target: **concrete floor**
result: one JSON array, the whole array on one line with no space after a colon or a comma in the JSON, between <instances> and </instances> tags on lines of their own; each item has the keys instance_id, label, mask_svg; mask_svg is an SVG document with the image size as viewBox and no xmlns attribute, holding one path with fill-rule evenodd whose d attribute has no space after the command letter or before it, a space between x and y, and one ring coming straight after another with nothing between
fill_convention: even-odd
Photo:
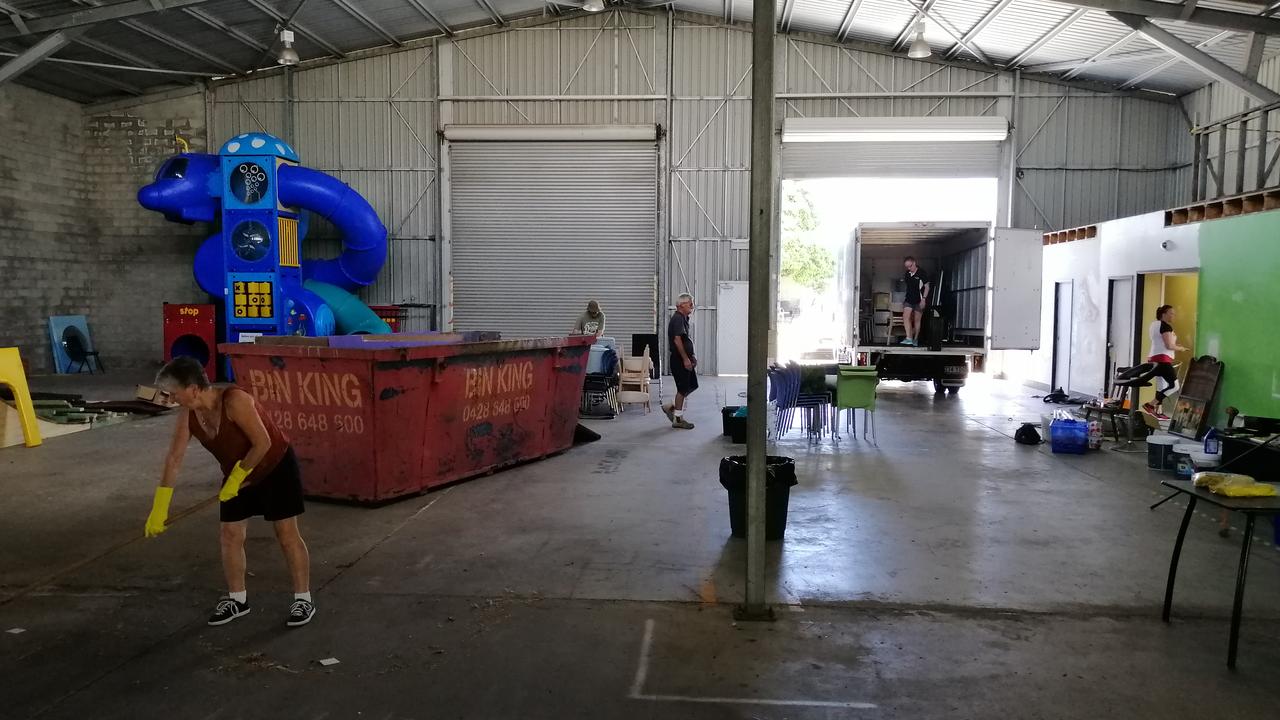
<instances>
[{"instance_id":1,"label":"concrete floor","mask_svg":"<svg viewBox=\"0 0 1280 720\"><path fill-rule=\"evenodd\" d=\"M283 627L289 597L282 561L266 524L250 528L250 616L223 628L203 623L222 586L216 542L216 466L199 448L189 454L173 506L180 519L158 540L140 538L171 420L143 420L57 439L39 448L0 450L0 481L8 511L0 533L0 718L571 718L1257 718L1274 716L1280 704L1280 560L1267 523L1257 531L1238 671L1223 666L1239 538L1220 539L1213 517L1196 517L1184 553L1172 627L1158 620L1168 558L1183 506L1172 502L1150 513L1160 476L1145 469L1145 457L1102 452L1074 458L1012 443L1018 420L1035 420L1044 406L1022 387L978 379L954 398L935 399L923 384L881 386L878 447L851 437L812 444L795 431L777 450L796 458L801 484L793 490L787 539L770 547L774 624L733 623L730 609L741 598L745 543L729 539L724 494L715 477L720 456L742 450L719 436L718 398L736 401L741 381L707 379L692 408L693 432L671 432L657 410L592 424L605 439L547 460L377 509L311 502L301 524L313 554L317 619L302 630ZM104 378L35 379L35 388L67 390L96 382L100 394L123 398L140 378L118 373Z\"/></svg>"}]
</instances>

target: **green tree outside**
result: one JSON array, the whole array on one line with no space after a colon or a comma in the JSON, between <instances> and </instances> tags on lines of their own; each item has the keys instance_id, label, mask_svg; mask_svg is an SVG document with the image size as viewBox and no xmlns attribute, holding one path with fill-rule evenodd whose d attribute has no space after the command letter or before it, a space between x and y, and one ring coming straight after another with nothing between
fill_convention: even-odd
<instances>
[{"instance_id":1,"label":"green tree outside","mask_svg":"<svg viewBox=\"0 0 1280 720\"><path fill-rule=\"evenodd\" d=\"M815 241L813 236L819 227L811 199L803 188L795 188L784 192L781 214L782 226L781 266L780 275L782 279L821 293L835 276L835 259L828 249Z\"/></svg>"}]
</instances>

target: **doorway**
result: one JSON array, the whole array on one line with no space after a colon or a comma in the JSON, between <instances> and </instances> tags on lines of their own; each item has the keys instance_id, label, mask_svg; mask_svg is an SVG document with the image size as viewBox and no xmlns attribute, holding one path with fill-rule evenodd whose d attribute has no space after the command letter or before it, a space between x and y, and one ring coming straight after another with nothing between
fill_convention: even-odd
<instances>
[{"instance_id":1,"label":"doorway","mask_svg":"<svg viewBox=\"0 0 1280 720\"><path fill-rule=\"evenodd\" d=\"M947 260L945 278L933 289L935 297L963 290L980 299L979 280L961 282L959 260L950 256L975 244L952 248L922 230L918 237L905 233L891 246L884 242L866 258L855 244L856 228L871 223L912 223L924 225L994 226L998 202L998 183L995 178L975 177L945 178L851 177L809 177L783 180L780 199L781 235L778 279L777 330L777 358L782 361L832 362L855 344L886 344L903 338L900 316L903 289L896 286L904 274L903 261L905 255L914 255L935 279ZM985 268L983 250L976 250L962 268L978 276Z\"/></svg>"},{"instance_id":2,"label":"doorway","mask_svg":"<svg viewBox=\"0 0 1280 720\"><path fill-rule=\"evenodd\" d=\"M1065 392L1070 386L1070 375L1072 348L1072 336L1074 285L1073 281L1055 283L1054 354L1052 380L1052 388L1062 388Z\"/></svg>"},{"instance_id":3,"label":"doorway","mask_svg":"<svg viewBox=\"0 0 1280 720\"><path fill-rule=\"evenodd\" d=\"M1160 306L1169 305L1175 309L1176 315L1172 325L1179 344L1188 350L1175 353L1174 359L1181 383L1197 350L1196 344L1198 313L1198 271L1173 271L1158 273L1148 273L1140 276L1142 296L1141 311L1137 324L1141 359L1146 359L1150 354L1152 341L1151 337L1156 311ZM1140 389L1139 399L1144 403L1154 400L1155 388L1150 387Z\"/></svg>"},{"instance_id":4,"label":"doorway","mask_svg":"<svg viewBox=\"0 0 1280 720\"><path fill-rule=\"evenodd\" d=\"M1108 300L1108 327L1106 369L1104 381L1105 391L1110 394L1112 383L1118 368L1132 366L1136 361L1135 282L1133 277L1113 279L1109 281Z\"/></svg>"}]
</instances>

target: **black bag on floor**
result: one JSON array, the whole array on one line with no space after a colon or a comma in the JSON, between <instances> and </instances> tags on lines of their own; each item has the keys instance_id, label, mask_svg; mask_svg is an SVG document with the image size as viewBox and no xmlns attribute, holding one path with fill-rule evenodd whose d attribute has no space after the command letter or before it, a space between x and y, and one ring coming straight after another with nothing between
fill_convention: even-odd
<instances>
[{"instance_id":1,"label":"black bag on floor","mask_svg":"<svg viewBox=\"0 0 1280 720\"><path fill-rule=\"evenodd\" d=\"M1040 445L1043 441L1037 429L1037 424L1028 422L1023 424L1015 433L1014 439L1018 443L1028 445Z\"/></svg>"}]
</instances>

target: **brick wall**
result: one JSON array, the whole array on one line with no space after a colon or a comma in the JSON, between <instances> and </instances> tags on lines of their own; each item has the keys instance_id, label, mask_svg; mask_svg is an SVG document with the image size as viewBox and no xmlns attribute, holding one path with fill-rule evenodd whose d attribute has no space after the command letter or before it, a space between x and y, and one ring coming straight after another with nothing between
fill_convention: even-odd
<instances>
[{"instance_id":1,"label":"brick wall","mask_svg":"<svg viewBox=\"0 0 1280 720\"><path fill-rule=\"evenodd\" d=\"M207 297L194 282L191 265L198 245L210 231L209 225L186 226L166 221L160 214L143 209L136 201L137 190L151 181L162 161L179 151L176 136L188 141L191 152L205 152L205 110L203 93L195 93L179 98L139 104L117 110L83 113L85 166L87 171L86 200L90 209L88 233L98 246L98 281L93 292L94 306L90 320L96 343L108 367L152 367L163 359L162 307L163 302L205 302Z\"/></svg>"},{"instance_id":2,"label":"brick wall","mask_svg":"<svg viewBox=\"0 0 1280 720\"><path fill-rule=\"evenodd\" d=\"M50 372L52 361L47 326L48 315L90 313L96 301L98 243L90 232L86 202L86 179L82 164L83 129L79 104L8 83L0 88L0 193L0 347L17 346L33 372Z\"/></svg>"},{"instance_id":3,"label":"brick wall","mask_svg":"<svg viewBox=\"0 0 1280 720\"><path fill-rule=\"evenodd\" d=\"M192 278L192 261L198 244L209 231L208 226L181 226L137 205L136 191L151 180L162 161L177 151L176 135L187 139L193 152L205 151L205 110L203 93L98 111L10 83L0 91L0 197L0 347L18 346L33 373L53 372L46 321L49 315L83 314L88 317L92 339L108 369L155 366L163 357L161 306L164 302L203 302L207 299Z\"/></svg>"}]
</instances>

